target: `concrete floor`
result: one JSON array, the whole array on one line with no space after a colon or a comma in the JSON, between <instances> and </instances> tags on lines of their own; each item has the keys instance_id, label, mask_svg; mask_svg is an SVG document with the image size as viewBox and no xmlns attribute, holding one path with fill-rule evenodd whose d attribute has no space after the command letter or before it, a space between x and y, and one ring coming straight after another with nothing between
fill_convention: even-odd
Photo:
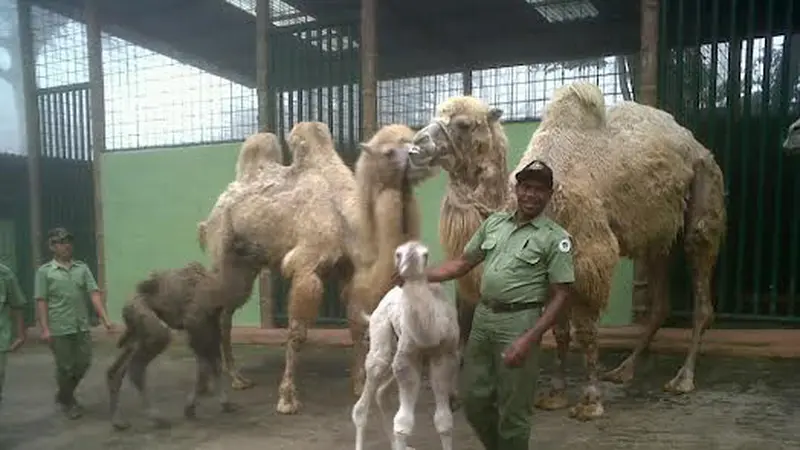
<instances>
[{"instance_id":1,"label":"concrete floor","mask_svg":"<svg viewBox=\"0 0 800 450\"><path fill-rule=\"evenodd\" d=\"M10 358L4 400L0 410L0 450L185 449L209 450L229 447L241 450L253 449L332 450L353 448L354 432L349 413L355 400L349 392L348 367L349 348L305 347L298 373L300 395L305 407L297 416L280 416L274 411L284 354L279 347L240 345L234 349L245 374L258 384L248 391L233 391L231 397L242 409L231 414L222 414L214 398L201 397L195 422L182 418L182 403L194 377L194 361L180 340L150 367L148 380L153 401L172 422L171 428L156 431L144 419L134 391L127 382L123 388L122 405L133 426L125 432L114 432L108 423L108 405L103 373L113 357L113 344L105 339L96 343L94 364L77 394L87 410L82 420L65 421L53 405L54 384L52 359L45 346L32 342ZM697 377L698 391L678 398L662 392L660 387L673 376L683 359L682 355L649 355L639 367L636 382L625 388L604 383L607 415L592 423L579 423L568 418L565 411L548 412L536 411L531 448L548 450L563 449L698 449L740 449L745 450L800 449L800 360L701 356ZM420 450L441 448L433 427L430 391L422 390L416 429L411 444ZM462 450L481 449L459 410L456 414L455 447ZM385 449L389 446L374 412L367 441L367 449ZM571 395L576 399L582 374L580 354L571 354ZM602 359L606 366L613 366L624 355L604 350ZM552 368L553 354L547 351L542 368L542 384Z\"/></svg>"}]
</instances>

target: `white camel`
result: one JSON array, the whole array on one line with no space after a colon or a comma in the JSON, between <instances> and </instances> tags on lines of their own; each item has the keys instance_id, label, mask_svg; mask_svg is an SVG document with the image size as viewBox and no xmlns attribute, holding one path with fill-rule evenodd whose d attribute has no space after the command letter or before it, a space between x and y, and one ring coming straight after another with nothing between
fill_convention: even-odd
<instances>
[{"instance_id":1,"label":"white camel","mask_svg":"<svg viewBox=\"0 0 800 450\"><path fill-rule=\"evenodd\" d=\"M441 438L442 450L452 450L453 417L449 397L455 386L459 365L459 328L456 308L438 283L428 283L425 272L428 260L428 248L419 241L408 241L398 247L395 253L395 265L404 282L402 287L394 287L385 295L371 315L363 315L364 320L368 321L370 348L365 361L366 378L362 394L352 409L352 419L356 429L356 450L363 450L365 432L371 400L375 396L389 438L393 440L392 450L408 450L407 441L413 430L416 404L420 389L424 362L428 362L430 383L435 399L434 425ZM399 392L399 408L394 418L393 439L384 415L383 394L393 380L397 381Z\"/></svg>"}]
</instances>

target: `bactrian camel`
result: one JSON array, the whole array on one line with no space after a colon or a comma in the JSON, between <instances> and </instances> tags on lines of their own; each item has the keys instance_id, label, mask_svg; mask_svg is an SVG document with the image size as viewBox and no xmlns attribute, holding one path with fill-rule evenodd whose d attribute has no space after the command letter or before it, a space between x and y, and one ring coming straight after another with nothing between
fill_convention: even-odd
<instances>
[{"instance_id":1,"label":"bactrian camel","mask_svg":"<svg viewBox=\"0 0 800 450\"><path fill-rule=\"evenodd\" d=\"M623 102L606 112L603 95L596 86L588 83L575 83L559 88L548 104L543 118L515 172L536 157L553 167L555 178L554 192L546 213L574 236L576 280L569 317L565 316L555 328L559 359L552 390L536 403L545 410L567 407L565 362L570 340L569 326L570 318L576 329L576 336L585 352L588 381L580 401L569 414L584 421L601 416L604 411L598 380L597 322L608 301L614 269L621 256L646 261L648 272L648 291L653 304L650 320L636 349L619 367L604 376L608 380L623 382L632 379L635 362L666 318L668 305L667 282L669 252L680 244L686 253L692 271L695 312L692 342L684 364L674 379L666 384L665 389L679 394L695 390L694 371L702 334L712 321L713 311L710 292L710 280L724 234L726 217L722 173L711 153L668 113L632 102ZM497 121L489 108L468 97L457 97L444 101L433 121L418 132L415 141L420 147L417 163L441 164L450 174L451 182L478 188L478 184L461 181L465 174L480 174L484 170L474 160L480 149L503 151L504 147L490 145L495 134L503 130L488 125ZM509 186L502 190L509 201L507 208L514 208L514 199L509 193L514 181L513 172L508 178ZM441 221L462 223L463 218L443 216ZM468 235L473 231L465 227L461 231Z\"/></svg>"},{"instance_id":2,"label":"bactrian camel","mask_svg":"<svg viewBox=\"0 0 800 450\"><path fill-rule=\"evenodd\" d=\"M224 238L220 225L221 214L230 207L234 231L265 248L267 262L264 268L281 273L291 284L288 298L289 330L286 348L286 365L279 389L278 412L288 414L297 412L301 407L294 379L294 371L300 346L306 340L308 328L317 317L323 294L323 278L335 277L343 280L342 301L352 304L349 299L374 304L383 292L374 292L378 284L373 275L377 262L392 255L383 256L375 245L382 246L383 231L373 232L369 246L363 246L362 230L383 230L381 222L362 226L362 210L377 211L385 217L385 212L406 211L412 222L419 222L412 196L393 196L390 191L405 180L411 185L430 175L430 169L417 171L407 165L413 131L397 124L384 127L368 142L361 145L361 153L357 167L362 166L367 171L360 177L349 170L335 149L328 126L318 122L301 122L294 126L287 140L294 161L286 167L280 161L280 147L274 135L262 132L247 139L240 154L236 180L222 193L207 219L198 226L201 245L207 248L213 262L217 260L217 243ZM231 317L234 311L246 301L246 296L223 313L223 353L226 370L240 380L233 358L230 342ZM359 321L350 320L356 346L354 367L363 361L363 352L358 350L363 327ZM384 192L381 206L360 198L359 192ZM357 393L363 383L363 371L354 371L351 375ZM371 187L358 186L357 180L379 183ZM234 388L246 387L251 384L245 380ZM399 220L391 226L400 230L403 226ZM417 225L408 227L411 233L419 229ZM402 198L411 206L403 207ZM389 206L389 200L399 200Z\"/></svg>"},{"instance_id":3,"label":"bactrian camel","mask_svg":"<svg viewBox=\"0 0 800 450\"><path fill-rule=\"evenodd\" d=\"M352 409L352 419L356 429L356 450L363 450L365 433L371 401L375 396L387 433L390 427L385 422L383 395L393 379L397 381L399 392L399 408L394 418L393 431L393 449L407 450L407 441L414 428L416 403L420 390L424 363L427 362L431 386L435 399L434 425L439 434L443 450L452 450L453 417L449 399L457 380L459 357L459 333L456 309L438 283L428 283L425 272L428 261L428 248L418 241L409 241L397 247L394 259L396 270L405 279L402 287L395 286L387 292L371 315L364 318L369 324L370 346L365 362L366 380L362 394Z\"/></svg>"}]
</instances>

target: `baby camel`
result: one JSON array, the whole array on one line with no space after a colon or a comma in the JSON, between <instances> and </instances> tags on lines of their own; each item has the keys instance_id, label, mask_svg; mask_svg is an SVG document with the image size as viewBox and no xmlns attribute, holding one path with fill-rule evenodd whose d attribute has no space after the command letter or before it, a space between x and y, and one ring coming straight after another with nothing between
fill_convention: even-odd
<instances>
[{"instance_id":1,"label":"baby camel","mask_svg":"<svg viewBox=\"0 0 800 450\"><path fill-rule=\"evenodd\" d=\"M370 403L375 395L380 412L383 417L383 394L394 378L398 382L400 407L394 419L393 450L407 450L407 437L413 432L415 409L421 383L421 375L425 359L428 363L431 386L435 399L434 425L440 437L443 450L452 450L453 418L449 398L457 378L459 363L459 328L455 305L448 299L440 285L428 283L425 274L428 258L428 248L418 241L409 241L397 247L395 254L395 266L405 281L402 287L393 287L382 299L371 315L362 314L368 323L370 348L365 361L366 380L363 391L352 411L352 419L356 429L356 450L363 450L365 427L367 423Z\"/></svg>"},{"instance_id":2,"label":"baby camel","mask_svg":"<svg viewBox=\"0 0 800 450\"><path fill-rule=\"evenodd\" d=\"M118 341L120 353L107 371L112 426L119 430L128 429L129 423L123 419L118 409L120 388L126 372L130 372L130 380L139 393L149 418L156 426L166 426L167 423L150 403L146 390L145 375L147 365L166 349L171 340L171 330L185 330L197 363L197 377L193 391L188 396L184 410L185 417L195 417L196 401L202 377L210 375L214 383L223 411L231 411L236 408L228 399L226 389L221 380L220 355L221 335L220 316L227 298L248 294L253 280L264 256L262 249L234 234L225 250L224 263L210 271L198 262L191 262L182 268L156 271L137 285L135 294L123 308L122 315L127 329Z\"/></svg>"}]
</instances>

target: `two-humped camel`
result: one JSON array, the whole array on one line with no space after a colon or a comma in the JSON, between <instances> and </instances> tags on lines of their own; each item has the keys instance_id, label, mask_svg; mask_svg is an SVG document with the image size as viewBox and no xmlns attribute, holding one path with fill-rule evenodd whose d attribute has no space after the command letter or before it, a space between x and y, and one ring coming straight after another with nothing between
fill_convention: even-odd
<instances>
[{"instance_id":1,"label":"two-humped camel","mask_svg":"<svg viewBox=\"0 0 800 450\"><path fill-rule=\"evenodd\" d=\"M459 333L456 309L439 283L429 283L425 273L429 252L425 245L417 241L409 241L396 248L394 263L397 271L405 280L401 288L397 286L388 291L370 316L365 314L365 320L369 323L370 347L365 364L367 377L361 396L354 406L351 414L356 430L355 450L363 450L365 432L372 400L376 399L384 425L395 449L407 449L407 439L412 434L415 422L415 409L421 386L423 363L427 362L431 386L435 399L434 426L439 434L443 450L452 450L453 417L449 399L457 381L459 357ZM395 417L392 431L385 417L384 393L393 380L397 380L400 405Z\"/></svg>"},{"instance_id":2,"label":"two-humped camel","mask_svg":"<svg viewBox=\"0 0 800 450\"><path fill-rule=\"evenodd\" d=\"M279 388L278 412L288 414L297 412L300 408L294 376L299 348L306 338L308 329L317 316L323 293L323 277L336 276L343 280L342 300L348 304L349 322L355 348L351 375L355 393L359 394L363 385L363 361L365 354L364 325L354 311L371 311L391 285L393 249L400 243L419 236L419 215L411 190L413 186L433 173L430 169L416 170L407 163L414 131L402 125L386 125L367 142L360 145L361 153L354 174L336 153L328 126L318 122L302 122L294 126L287 141L294 160L290 166L282 165L279 145L274 135L264 132L247 139L240 155L236 180L222 193L207 219L198 226L200 244L207 249L213 262L219 259L218 243L223 241L221 219L224 210L230 207L235 231L266 249L266 268L279 271L291 284L288 299L289 328L284 375ZM245 296L223 313L223 358L226 370L236 379L242 381L234 362L230 341L231 315L247 300ZM246 380L234 384L234 388L246 387L251 384Z\"/></svg>"},{"instance_id":3,"label":"two-humped camel","mask_svg":"<svg viewBox=\"0 0 800 450\"><path fill-rule=\"evenodd\" d=\"M576 282L570 312L555 328L559 361L552 391L536 402L540 408L553 409L567 407L565 365L570 339L569 318L576 328L576 336L585 351L588 382L580 401L569 413L583 421L601 416L604 410L598 380L597 323L610 294L613 271L621 256L645 261L648 269L648 293L653 302L650 320L636 349L620 366L603 377L620 383L632 379L636 359L647 347L668 314L668 255L678 241L685 251L692 271L695 308L692 342L683 367L664 389L681 394L694 390L694 370L702 335L712 321L713 309L709 283L725 231L726 214L723 193L723 175L712 154L666 112L630 101L605 110L603 93L593 84L576 83L562 87L554 95L516 171L536 157L552 166L555 176L554 193L546 213L574 236ZM497 111L470 97L454 97L439 105L436 117L418 133L414 141L420 148L414 164L441 165L450 175L448 191L444 201L440 237L449 255L459 254L481 219L507 199L507 208L514 208L514 200L510 193L514 178L505 174L505 154L507 146ZM487 208L484 198L493 190L493 204ZM474 303L475 294L465 299Z\"/></svg>"}]
</instances>

